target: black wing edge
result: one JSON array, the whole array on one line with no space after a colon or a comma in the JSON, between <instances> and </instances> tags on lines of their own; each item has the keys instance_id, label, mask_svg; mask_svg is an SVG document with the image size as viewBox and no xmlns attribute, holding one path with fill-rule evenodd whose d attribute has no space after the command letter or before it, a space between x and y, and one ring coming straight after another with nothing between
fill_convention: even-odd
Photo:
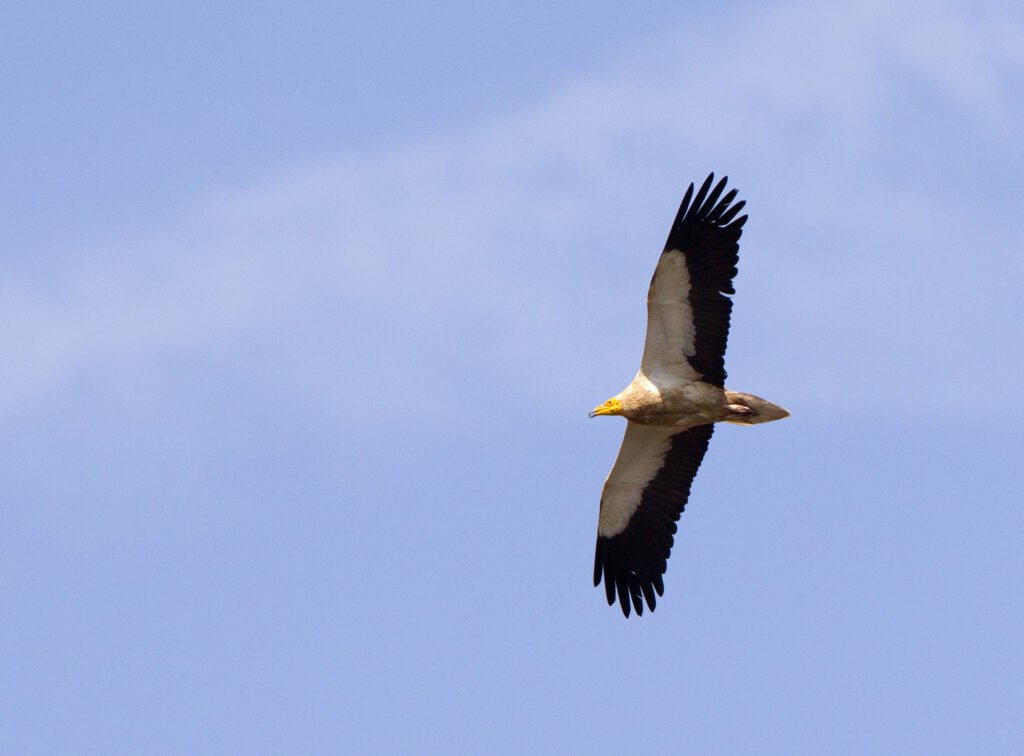
<instances>
[{"instance_id":1,"label":"black wing edge","mask_svg":"<svg viewBox=\"0 0 1024 756\"><path fill-rule=\"evenodd\" d=\"M656 596L662 596L664 591L663 577L674 541L676 522L686 505L693 481L705 454L714 429L713 423L688 429L674 436L662 467L643 491L640 504L624 531L613 537L597 536L594 570L594 586L599 586L603 576L608 604L613 605L617 597L623 613L628 619L632 609L642 617L645 601L651 612L656 608Z\"/></svg>"},{"instance_id":2,"label":"black wing edge","mask_svg":"<svg viewBox=\"0 0 1024 756\"><path fill-rule=\"evenodd\" d=\"M694 183L687 189L665 245L665 250L679 250L685 255L691 279L691 304L694 315L696 336L695 355L687 357L691 365L707 382L720 387L725 383L724 357L730 321L732 303L728 296L734 294L733 280L737 272L739 241L747 215L737 217L745 205L745 200L732 204L739 191L734 188L722 196L729 178L724 176L712 189L715 175L710 173L694 196Z\"/></svg>"},{"instance_id":3,"label":"black wing edge","mask_svg":"<svg viewBox=\"0 0 1024 756\"><path fill-rule=\"evenodd\" d=\"M728 177L723 177L713 189L714 175L712 171L707 177L694 198L695 183L691 183L684 196L666 242L665 250L674 249L685 250L686 244L700 226L707 226L722 231L730 230L736 233L736 239L747 219L747 215L736 217L745 205L745 200L732 204L739 191L734 188L722 197L722 193L727 185Z\"/></svg>"}]
</instances>

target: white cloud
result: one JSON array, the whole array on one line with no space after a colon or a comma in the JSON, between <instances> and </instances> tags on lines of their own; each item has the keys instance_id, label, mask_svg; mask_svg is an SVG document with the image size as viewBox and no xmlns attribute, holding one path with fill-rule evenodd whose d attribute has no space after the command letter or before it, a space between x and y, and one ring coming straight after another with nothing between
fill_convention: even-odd
<instances>
[{"instance_id":1,"label":"white cloud","mask_svg":"<svg viewBox=\"0 0 1024 756\"><path fill-rule=\"evenodd\" d=\"M75 389L75 375L89 365L114 361L122 371L136 369L169 352L218 352L232 345L262 343L277 363L264 368L283 388L318 396L327 410L356 419L444 418L459 395L483 402L497 393L546 412L600 399L627 378L639 354L646 281L684 184L711 169L731 172L750 204L730 365L746 387L755 376L809 403L844 396L857 406L914 413L893 386L912 384L925 401L954 399L974 369L964 359L970 345L997 350L1014 300L999 281L1021 273L1018 230L1008 229L985 193L966 186L960 163L918 148L968 151L977 172L1010 153L1019 163L1020 101L1022 14L997 15L954 3L920 9L862 4L842 10L804 2L707 18L646 43L616 65L577 80L520 113L503 114L438 137L364 154L343 153L272 176L256 186L230 188L203 197L172 226L150 238L109 238L64 253L64 268L3 285L0 387L9 414ZM993 191L1020 191L1019 177L1004 175ZM1011 358L997 355L989 364L1010 370Z\"/></svg>"}]
</instances>

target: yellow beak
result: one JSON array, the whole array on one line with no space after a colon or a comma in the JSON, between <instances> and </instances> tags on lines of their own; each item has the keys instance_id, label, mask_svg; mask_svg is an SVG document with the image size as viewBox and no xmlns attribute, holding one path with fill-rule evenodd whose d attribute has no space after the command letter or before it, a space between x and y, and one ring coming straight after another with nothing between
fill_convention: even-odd
<instances>
[{"instance_id":1,"label":"yellow beak","mask_svg":"<svg viewBox=\"0 0 1024 756\"><path fill-rule=\"evenodd\" d=\"M601 416L602 415L622 415L622 407L621 402L617 399L613 398L595 408L589 413L589 417Z\"/></svg>"}]
</instances>

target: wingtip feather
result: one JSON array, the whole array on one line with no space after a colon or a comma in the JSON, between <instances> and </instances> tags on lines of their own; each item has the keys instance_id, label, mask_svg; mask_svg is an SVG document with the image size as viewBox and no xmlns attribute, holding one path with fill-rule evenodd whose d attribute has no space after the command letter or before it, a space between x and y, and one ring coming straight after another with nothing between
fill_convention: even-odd
<instances>
[{"instance_id":1,"label":"wingtip feather","mask_svg":"<svg viewBox=\"0 0 1024 756\"><path fill-rule=\"evenodd\" d=\"M710 173L701 186L693 202L693 207L695 212L699 211L703 204L714 178L714 173Z\"/></svg>"}]
</instances>

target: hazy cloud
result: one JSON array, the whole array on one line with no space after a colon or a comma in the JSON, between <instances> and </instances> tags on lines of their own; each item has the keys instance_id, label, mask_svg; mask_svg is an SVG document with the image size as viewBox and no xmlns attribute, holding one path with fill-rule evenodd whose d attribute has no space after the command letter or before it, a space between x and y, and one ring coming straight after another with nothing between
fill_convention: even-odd
<instances>
[{"instance_id":1,"label":"hazy cloud","mask_svg":"<svg viewBox=\"0 0 1024 756\"><path fill-rule=\"evenodd\" d=\"M92 364L117 365L119 372L145 370L149 379L174 381L174 370L160 358L255 350L269 362L258 379L315 397L329 410L355 419L441 416L459 397L485 400L499 391L544 412L582 394L591 402L626 380L639 352L646 281L684 184L712 170L729 172L750 203L731 360L733 371L809 402L844 397L856 405L912 412L893 386L911 384L927 398L950 399L977 370L964 359L968 345L987 351L1008 335L1015 304L1005 280L1020 276L1019 231L1006 229L1007 201L991 197L1021 189L1018 176L1003 172L999 191L988 187L989 167L1020 158L1022 18L998 17L956 2L933 6L927 15L883 4L838 8L796 2L776 9L735 11L733 21L676 29L519 112L498 114L442 135L368 154L339 153L244 186L209 193L151 237L110 236L60 253L58 269L38 269L4 285L1 389L11 414L75 389L75 375ZM996 356L995 369L1019 368L1016 357Z\"/></svg>"}]
</instances>

